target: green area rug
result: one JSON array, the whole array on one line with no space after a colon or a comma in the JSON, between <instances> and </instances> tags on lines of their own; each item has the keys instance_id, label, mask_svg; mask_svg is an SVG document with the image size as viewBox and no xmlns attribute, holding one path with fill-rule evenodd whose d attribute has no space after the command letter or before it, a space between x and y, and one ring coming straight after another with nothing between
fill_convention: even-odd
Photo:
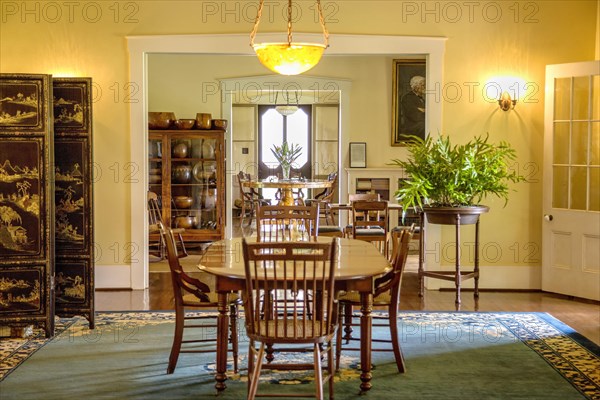
<instances>
[{"instance_id":1,"label":"green area rug","mask_svg":"<svg viewBox=\"0 0 600 400\"><path fill-rule=\"evenodd\" d=\"M336 375L335 389L336 399L561 399L600 399L600 352L598 347L549 315L540 313L404 312L398 320L407 368L406 374L398 374L392 352L373 353L373 387L366 397L358 395L359 380L358 353L343 352L342 371ZM75 398L98 399L205 399L214 397L214 354L181 354L177 370L171 376L165 373L173 334L174 314L170 312L125 312L121 313L97 313L96 330L90 331L84 318L58 319L57 336L47 341L41 333L28 339L4 339L0 341L0 399L56 399ZM271 375L266 370L259 391L312 392L312 374L304 372ZM227 389L219 399L244 399L246 392L246 342L241 328L241 374L230 376ZM374 328L373 337L389 337L388 328Z\"/></svg>"}]
</instances>

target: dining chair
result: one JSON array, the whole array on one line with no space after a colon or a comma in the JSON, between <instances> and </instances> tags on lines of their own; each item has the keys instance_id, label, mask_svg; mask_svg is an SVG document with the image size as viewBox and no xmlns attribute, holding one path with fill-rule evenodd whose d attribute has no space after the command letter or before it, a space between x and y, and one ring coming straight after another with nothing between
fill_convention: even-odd
<instances>
[{"instance_id":1,"label":"dining chair","mask_svg":"<svg viewBox=\"0 0 600 400\"><path fill-rule=\"evenodd\" d=\"M166 258L166 249L164 239L159 229L159 223L164 224L162 217L162 210L159 203L158 195L154 192L148 190L147 197L149 232L150 235L158 234L158 239L156 240L149 239L149 254L158 258L157 262ZM177 239L178 257L181 258L188 256L183 239L182 234L186 229L178 228L172 230Z\"/></svg>"},{"instance_id":2,"label":"dining chair","mask_svg":"<svg viewBox=\"0 0 600 400\"><path fill-rule=\"evenodd\" d=\"M349 203L351 204L355 201L380 201L380 193L354 193L348 195ZM348 213L348 221L344 231L346 237L351 237L352 225L352 213ZM360 217L363 215L359 214L357 215Z\"/></svg>"},{"instance_id":3,"label":"dining chair","mask_svg":"<svg viewBox=\"0 0 600 400\"><path fill-rule=\"evenodd\" d=\"M252 220L255 216L257 205L267 205L271 203L253 188L249 188L247 192L242 184L242 182L251 180L251 175L242 171L238 171L237 177L240 193L240 205L241 209L240 214L240 226L243 235L243 226L244 218L248 217L248 226L251 226Z\"/></svg>"},{"instance_id":4,"label":"dining chair","mask_svg":"<svg viewBox=\"0 0 600 400\"><path fill-rule=\"evenodd\" d=\"M205 343L216 342L216 337L210 338L208 333L217 331L216 316L193 312L187 312L187 309L215 310L218 306L218 296L216 292L211 292L209 286L200 280L186 274L181 265L178 258L173 230L159 223L159 229L166 245L166 251L170 269L175 306L175 332L167 369L167 374L172 374L175 370L180 353L217 353L216 346L204 346ZM242 303L237 293L232 293L227 297L230 308L230 333L229 340L224 343L231 343L230 350L233 354L233 363L234 371L238 372L238 347L237 324L238 306ZM204 333L196 339L183 340L184 330L188 328L204 329ZM213 323L200 323L211 319Z\"/></svg>"},{"instance_id":5,"label":"dining chair","mask_svg":"<svg viewBox=\"0 0 600 400\"><path fill-rule=\"evenodd\" d=\"M318 232L319 206L318 204L311 206L295 206L271 205L259 206L256 211L257 231L257 241L283 241L308 240L317 236Z\"/></svg>"},{"instance_id":6,"label":"dining chair","mask_svg":"<svg viewBox=\"0 0 600 400\"><path fill-rule=\"evenodd\" d=\"M399 341L398 330L398 316L400 296L402 277L406 263L409 243L413 234L413 230L402 230L392 232L392 263L393 269L387 274L375 281L375 288L373 294L373 306L378 307L382 306L387 307L387 316L372 315L374 320L386 319L387 323L374 323L372 327L389 326L391 339L371 339L372 342L381 343L392 343L392 349L386 348L372 348L372 351L393 351L398 371L404 373L406 368ZM352 327L360 324L353 322L353 307L360 307L360 293L353 291L347 292L340 292L337 298L340 308L339 325L336 337L336 371L339 371L341 353L344 340L347 344L351 341L359 341L360 339L352 336ZM346 350L361 350L359 349L346 347ZM344 333L342 338L342 326Z\"/></svg>"},{"instance_id":7,"label":"dining chair","mask_svg":"<svg viewBox=\"0 0 600 400\"><path fill-rule=\"evenodd\" d=\"M337 310L334 297L337 238L328 243L318 242L264 242L248 243L244 238L242 244L246 278L244 297L245 326L249 340L248 363L248 399L254 399L257 395L259 380L263 369L278 370L313 370L315 377L315 398L323 400L324 384L328 382L329 400L334 398L334 365L332 340L334 336L337 322ZM294 359L283 362L265 362L265 347L279 345L311 345L313 354L312 362ZM264 301L272 301L275 308L274 312L265 313ZM326 366L327 376L323 375L322 346L327 357ZM286 352L296 352L305 353L306 349L285 347ZM264 393L270 397L290 397L289 393L282 394ZM291 289L301 295L288 298L287 289ZM272 299L263 295L266 290L276 296ZM323 293L319 296L306 295L309 291ZM308 395L298 394L294 397L307 397ZM256 348L257 341L261 345Z\"/></svg>"},{"instance_id":8,"label":"dining chair","mask_svg":"<svg viewBox=\"0 0 600 400\"><path fill-rule=\"evenodd\" d=\"M389 217L387 201L360 201L352 201L352 220L351 237L355 239L379 243L379 248L382 253L387 256L388 252L388 221Z\"/></svg>"},{"instance_id":9,"label":"dining chair","mask_svg":"<svg viewBox=\"0 0 600 400\"><path fill-rule=\"evenodd\" d=\"M328 174L327 181L331 182L331 186L326 188L321 192L315 195L314 198L308 199L305 200L305 204L309 206L314 202L318 202L320 207L320 216L324 217L326 225L335 225L335 220L331 205L335 192L338 176L338 172L333 172Z\"/></svg>"}]
</instances>

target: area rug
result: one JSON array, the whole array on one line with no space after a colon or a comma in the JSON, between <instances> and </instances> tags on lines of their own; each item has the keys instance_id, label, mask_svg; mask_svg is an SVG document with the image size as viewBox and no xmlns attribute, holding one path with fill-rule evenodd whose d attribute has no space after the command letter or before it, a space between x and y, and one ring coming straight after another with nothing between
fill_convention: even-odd
<instances>
[{"instance_id":1,"label":"area rug","mask_svg":"<svg viewBox=\"0 0 600 400\"><path fill-rule=\"evenodd\" d=\"M335 392L338 399L366 398L375 399L600 399L600 348L549 315L540 313L407 312L400 314L398 323L407 369L406 374L398 374L392 352L373 352L373 387L365 398L359 396L359 354L345 350L341 361L342 369L335 377ZM0 399L53 399L76 398L103 399L206 399L214 396L214 354L182 354L174 374L166 375L166 367L173 334L174 314L170 312L126 312L122 313L96 313L96 330L90 331L84 318L58 319L57 336L47 341L40 332L27 339L1 339L0 347ZM303 371L290 374L265 374L258 390L294 393L312 391L312 377ZM244 399L246 392L246 343L241 327L241 372L236 375L231 373L222 399ZM389 337L388 328L374 328L373 337Z\"/></svg>"}]
</instances>

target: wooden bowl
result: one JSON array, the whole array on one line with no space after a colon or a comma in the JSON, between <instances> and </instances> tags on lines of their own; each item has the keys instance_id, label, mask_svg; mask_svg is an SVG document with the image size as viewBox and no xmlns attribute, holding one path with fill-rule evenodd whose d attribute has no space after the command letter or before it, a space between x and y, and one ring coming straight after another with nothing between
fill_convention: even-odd
<instances>
[{"instance_id":1,"label":"wooden bowl","mask_svg":"<svg viewBox=\"0 0 600 400\"><path fill-rule=\"evenodd\" d=\"M228 125L228 121L224 119L213 119L212 121L212 125L213 129L215 129L226 130Z\"/></svg>"},{"instance_id":2,"label":"wooden bowl","mask_svg":"<svg viewBox=\"0 0 600 400\"><path fill-rule=\"evenodd\" d=\"M211 129L212 124L211 121L211 114L209 113L197 113L196 118L196 128L199 129L207 130Z\"/></svg>"},{"instance_id":3,"label":"wooden bowl","mask_svg":"<svg viewBox=\"0 0 600 400\"><path fill-rule=\"evenodd\" d=\"M174 121L175 128L179 130L189 130L194 128L196 123L196 119L178 119Z\"/></svg>"},{"instance_id":4,"label":"wooden bowl","mask_svg":"<svg viewBox=\"0 0 600 400\"><path fill-rule=\"evenodd\" d=\"M178 228L190 229L197 225L197 218L194 216L179 216L175 218L174 223L175 227Z\"/></svg>"},{"instance_id":5,"label":"wooden bowl","mask_svg":"<svg viewBox=\"0 0 600 400\"><path fill-rule=\"evenodd\" d=\"M169 129L172 125L176 119L174 112L148 112L148 129Z\"/></svg>"},{"instance_id":6,"label":"wooden bowl","mask_svg":"<svg viewBox=\"0 0 600 400\"><path fill-rule=\"evenodd\" d=\"M174 201L174 202L177 207L177 208L184 209L188 209L192 206L193 202L193 198L188 196L175 196Z\"/></svg>"},{"instance_id":7,"label":"wooden bowl","mask_svg":"<svg viewBox=\"0 0 600 400\"><path fill-rule=\"evenodd\" d=\"M151 174L153 175L149 175L149 183L152 184L156 184L161 183L162 179L162 177L161 175L157 175Z\"/></svg>"}]
</instances>

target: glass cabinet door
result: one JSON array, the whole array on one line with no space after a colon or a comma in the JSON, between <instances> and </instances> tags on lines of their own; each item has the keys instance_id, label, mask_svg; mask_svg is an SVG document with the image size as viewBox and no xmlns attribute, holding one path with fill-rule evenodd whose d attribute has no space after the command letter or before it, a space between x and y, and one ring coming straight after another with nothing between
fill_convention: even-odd
<instances>
[{"instance_id":1,"label":"glass cabinet door","mask_svg":"<svg viewBox=\"0 0 600 400\"><path fill-rule=\"evenodd\" d=\"M157 196L159 200L159 205L161 204L162 186L162 138L149 138L148 145L148 175L149 191L154 192Z\"/></svg>"},{"instance_id":2,"label":"glass cabinet door","mask_svg":"<svg viewBox=\"0 0 600 400\"><path fill-rule=\"evenodd\" d=\"M171 226L175 228L214 230L218 229L217 192L217 164L215 148L217 144L215 139L205 139L197 137L172 137L170 145L171 151Z\"/></svg>"}]
</instances>

